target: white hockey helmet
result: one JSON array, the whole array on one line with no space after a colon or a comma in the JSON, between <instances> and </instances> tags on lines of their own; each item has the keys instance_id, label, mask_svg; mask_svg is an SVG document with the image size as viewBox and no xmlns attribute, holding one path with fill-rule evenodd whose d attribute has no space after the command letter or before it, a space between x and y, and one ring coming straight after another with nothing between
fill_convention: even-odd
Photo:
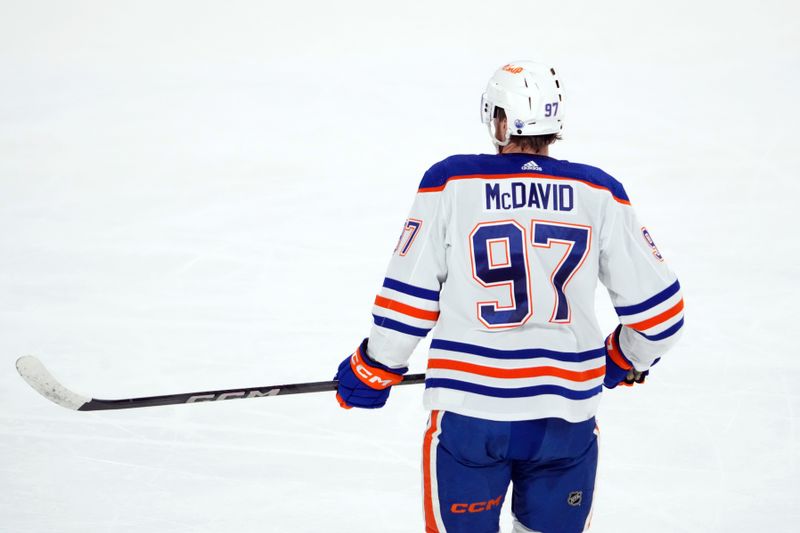
<instances>
[{"instance_id":1,"label":"white hockey helmet","mask_svg":"<svg viewBox=\"0 0 800 533\"><path fill-rule=\"evenodd\" d=\"M489 81L481 103L481 118L483 123L487 125L493 143L497 146L506 146L510 140L511 135L530 136L553 134L558 133L562 130L563 108L563 90L554 69L532 61L518 61L506 65L497 70ZM507 119L507 129L503 136L503 141L498 140L495 135L493 118L497 107L504 109Z\"/></svg>"}]
</instances>

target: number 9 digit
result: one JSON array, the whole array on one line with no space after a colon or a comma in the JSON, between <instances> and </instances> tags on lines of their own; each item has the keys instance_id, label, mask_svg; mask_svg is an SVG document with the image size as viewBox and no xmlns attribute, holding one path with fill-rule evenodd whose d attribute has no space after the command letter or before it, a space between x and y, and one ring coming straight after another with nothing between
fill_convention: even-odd
<instances>
[{"instance_id":1,"label":"number 9 digit","mask_svg":"<svg viewBox=\"0 0 800 533\"><path fill-rule=\"evenodd\" d=\"M490 288L507 286L511 304L502 306L499 300L489 301L478 301L477 312L479 321L490 329L516 327L525 323L532 315L526 235L525 229L513 221L479 223L470 235L471 260L473 277L484 287Z\"/></svg>"}]
</instances>

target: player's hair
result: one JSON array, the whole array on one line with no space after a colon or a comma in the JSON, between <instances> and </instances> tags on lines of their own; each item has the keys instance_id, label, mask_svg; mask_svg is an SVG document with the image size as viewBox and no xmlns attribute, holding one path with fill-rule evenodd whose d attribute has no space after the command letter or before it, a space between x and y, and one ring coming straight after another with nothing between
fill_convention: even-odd
<instances>
[{"instance_id":1,"label":"player's hair","mask_svg":"<svg viewBox=\"0 0 800 533\"><path fill-rule=\"evenodd\" d=\"M533 136L524 136L512 135L510 138L510 142L515 144L524 149L532 150L537 152L561 139L560 134L556 133L552 134ZM495 107L495 118L506 119L506 114L504 109L500 107Z\"/></svg>"}]
</instances>

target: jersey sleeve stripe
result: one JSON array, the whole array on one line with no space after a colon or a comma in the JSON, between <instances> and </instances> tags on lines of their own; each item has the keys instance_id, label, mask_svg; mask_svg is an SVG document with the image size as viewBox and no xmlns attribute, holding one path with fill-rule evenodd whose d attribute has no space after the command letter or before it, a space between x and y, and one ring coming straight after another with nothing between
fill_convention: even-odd
<instances>
[{"instance_id":1,"label":"jersey sleeve stripe","mask_svg":"<svg viewBox=\"0 0 800 533\"><path fill-rule=\"evenodd\" d=\"M620 306L614 308L619 316L633 315L641 313L654 307L665 301L680 291L680 283L676 280L673 284L668 287L654 296L638 304L629 306Z\"/></svg>"},{"instance_id":2,"label":"jersey sleeve stripe","mask_svg":"<svg viewBox=\"0 0 800 533\"><path fill-rule=\"evenodd\" d=\"M543 385L515 388L502 388L486 386L453 379L439 378L426 379L426 388L442 388L453 389L498 398L516 398L537 396L551 394L574 400L582 400L591 398L600 393L603 387L599 385L587 390L574 390L556 385Z\"/></svg>"},{"instance_id":3,"label":"jersey sleeve stripe","mask_svg":"<svg viewBox=\"0 0 800 533\"><path fill-rule=\"evenodd\" d=\"M637 333L641 333L653 336L667 330L672 327L685 317L683 313L680 313L675 316L650 329L646 330L633 330Z\"/></svg>"},{"instance_id":4,"label":"jersey sleeve stripe","mask_svg":"<svg viewBox=\"0 0 800 533\"><path fill-rule=\"evenodd\" d=\"M682 317L679 321L669 328L657 334L652 335L648 335L638 331L636 332L641 335L647 339L653 341L658 341L663 340L672 336L678 332L682 328L684 323L684 319Z\"/></svg>"},{"instance_id":5,"label":"jersey sleeve stripe","mask_svg":"<svg viewBox=\"0 0 800 533\"><path fill-rule=\"evenodd\" d=\"M514 179L542 179L579 182L592 188L609 192L614 200L625 205L631 205L629 198L625 195L624 191L614 191L610 188L590 181L578 178L540 174L522 173L514 173L512 174L480 174L449 176L443 183L433 186L419 188L417 192L422 193L440 192L444 190L448 183L460 180L480 179L485 180Z\"/></svg>"},{"instance_id":6,"label":"jersey sleeve stripe","mask_svg":"<svg viewBox=\"0 0 800 533\"><path fill-rule=\"evenodd\" d=\"M648 330L665 322L682 312L684 308L684 302L682 298L675 306L649 319L625 325L635 330L642 332Z\"/></svg>"},{"instance_id":7,"label":"jersey sleeve stripe","mask_svg":"<svg viewBox=\"0 0 800 533\"><path fill-rule=\"evenodd\" d=\"M428 329L416 327L391 319L373 314L374 324L378 326L414 336L420 337L424 337L429 333L432 328Z\"/></svg>"},{"instance_id":8,"label":"jersey sleeve stripe","mask_svg":"<svg viewBox=\"0 0 800 533\"><path fill-rule=\"evenodd\" d=\"M383 286L377 294L385 298L392 300L426 311L439 312L439 302L431 300L424 299L399 292L395 290L384 287Z\"/></svg>"},{"instance_id":9,"label":"jersey sleeve stripe","mask_svg":"<svg viewBox=\"0 0 800 533\"><path fill-rule=\"evenodd\" d=\"M605 365L590 370L582 371L573 371L551 366L541 366L511 369L490 367L445 359L434 358L428 360L428 369L437 369L452 370L489 377L509 379L522 378L530 378L548 376L556 377L571 381L578 382L588 381L605 375Z\"/></svg>"},{"instance_id":10,"label":"jersey sleeve stripe","mask_svg":"<svg viewBox=\"0 0 800 533\"><path fill-rule=\"evenodd\" d=\"M393 310L374 306L372 310L372 314L383 318L400 322L408 326L429 330L433 328L436 325L437 321L417 318L409 316Z\"/></svg>"},{"instance_id":11,"label":"jersey sleeve stripe","mask_svg":"<svg viewBox=\"0 0 800 533\"><path fill-rule=\"evenodd\" d=\"M604 347L582 352L563 352L545 349L534 348L511 350L504 350L489 348L477 345L439 339L434 339L431 344L430 348L448 351L458 352L498 359L524 359L542 357L550 358L558 361L573 362L579 362L599 357L604 357L605 353Z\"/></svg>"},{"instance_id":12,"label":"jersey sleeve stripe","mask_svg":"<svg viewBox=\"0 0 800 533\"><path fill-rule=\"evenodd\" d=\"M375 306L398 312L415 318L437 322L439 316L439 312L422 309L401 303L397 301L377 295L374 303Z\"/></svg>"},{"instance_id":13,"label":"jersey sleeve stripe","mask_svg":"<svg viewBox=\"0 0 800 533\"><path fill-rule=\"evenodd\" d=\"M432 290L419 287L386 277L382 286L411 296L438 302L439 298L439 292Z\"/></svg>"}]
</instances>

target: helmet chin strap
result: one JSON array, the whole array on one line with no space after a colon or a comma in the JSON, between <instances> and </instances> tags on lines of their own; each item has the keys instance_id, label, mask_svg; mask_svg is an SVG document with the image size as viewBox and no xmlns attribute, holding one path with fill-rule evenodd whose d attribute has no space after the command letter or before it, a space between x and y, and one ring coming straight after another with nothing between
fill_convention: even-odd
<instances>
[{"instance_id":1,"label":"helmet chin strap","mask_svg":"<svg viewBox=\"0 0 800 533\"><path fill-rule=\"evenodd\" d=\"M499 154L502 147L509 145L511 135L510 134L510 130L506 128L505 136L505 140L503 141L498 140L496 136L496 131L494 127L494 121L492 120L487 124L487 128L491 139L493 143L496 147Z\"/></svg>"}]
</instances>

